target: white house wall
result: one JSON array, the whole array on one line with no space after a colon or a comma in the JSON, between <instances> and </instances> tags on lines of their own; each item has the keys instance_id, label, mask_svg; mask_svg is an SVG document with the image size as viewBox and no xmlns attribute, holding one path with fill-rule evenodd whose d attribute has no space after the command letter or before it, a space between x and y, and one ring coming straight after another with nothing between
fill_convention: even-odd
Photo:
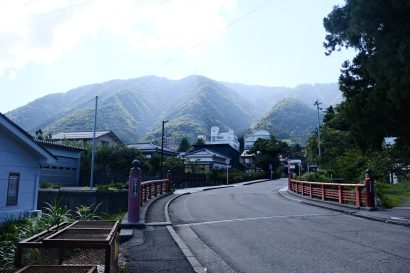
<instances>
[{"instance_id":1,"label":"white house wall","mask_svg":"<svg viewBox=\"0 0 410 273\"><path fill-rule=\"evenodd\" d=\"M14 217L18 217L23 212L32 210L36 208L36 203L39 172L39 160L19 143L4 131L0 130L0 221L5 218ZM11 206L6 206L7 198L8 182L9 174L12 173L19 173L20 175L17 205Z\"/></svg>"}]
</instances>

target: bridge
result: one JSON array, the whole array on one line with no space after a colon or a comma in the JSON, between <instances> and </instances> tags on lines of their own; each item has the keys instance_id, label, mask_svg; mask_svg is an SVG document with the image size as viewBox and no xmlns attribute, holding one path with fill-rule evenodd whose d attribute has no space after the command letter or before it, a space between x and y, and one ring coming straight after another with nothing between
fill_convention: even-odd
<instances>
[{"instance_id":1,"label":"bridge","mask_svg":"<svg viewBox=\"0 0 410 273\"><path fill-rule=\"evenodd\" d=\"M134 237L124 244L127 254L126 259L129 272L158 272L164 270L168 272L390 272L409 272L410 264L410 231L407 217L410 218L410 210L395 211L395 216L390 215L392 211L369 211L352 207L343 207L319 201L310 201L290 193L286 190L289 183L288 178L257 183L245 183L210 190L194 189L179 190L152 203L146 214L146 228L142 230L134 230ZM359 201L365 204L365 199L359 194ZM390 220L397 225L382 222ZM305 195L309 198L309 192L306 188ZM312 193L321 191L311 190ZM316 185L307 185L308 188Z\"/></svg>"}]
</instances>

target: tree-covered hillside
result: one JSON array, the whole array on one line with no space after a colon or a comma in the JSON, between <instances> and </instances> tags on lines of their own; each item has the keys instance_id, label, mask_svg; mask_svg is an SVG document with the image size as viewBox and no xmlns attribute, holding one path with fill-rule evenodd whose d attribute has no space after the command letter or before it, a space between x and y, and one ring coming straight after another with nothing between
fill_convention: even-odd
<instances>
[{"instance_id":1,"label":"tree-covered hillside","mask_svg":"<svg viewBox=\"0 0 410 273\"><path fill-rule=\"evenodd\" d=\"M269 112L252 126L253 130L261 129L266 130L279 139L288 139L294 142L304 143L310 133L314 130L317 123L317 114L315 110L304 103L295 99L286 98L277 103Z\"/></svg>"},{"instance_id":2,"label":"tree-covered hillside","mask_svg":"<svg viewBox=\"0 0 410 273\"><path fill-rule=\"evenodd\" d=\"M195 141L198 134L209 135L211 126L219 126L223 132L231 127L237 134L245 131L279 100L288 97L297 97L307 101L317 97L326 105L332 100L337 102L340 94L335 84L315 85L302 85L295 88L280 88L223 83L201 76L190 76L180 80L171 80L154 76L148 76L139 78L126 80L113 80L108 82L82 86L64 93L59 93L45 96L6 114L7 116L32 134L38 129L42 129L46 134L51 133L92 130L95 101L95 96L99 96L97 130L111 130L115 133L126 143L149 140L158 141L161 135L161 126L162 120L170 120L166 125L166 133L178 138L187 137L191 142ZM295 138L284 132L279 137L283 136L297 140L306 138L299 135ZM297 128L289 128L293 132L301 131ZM298 125L296 121L289 126Z\"/></svg>"}]
</instances>

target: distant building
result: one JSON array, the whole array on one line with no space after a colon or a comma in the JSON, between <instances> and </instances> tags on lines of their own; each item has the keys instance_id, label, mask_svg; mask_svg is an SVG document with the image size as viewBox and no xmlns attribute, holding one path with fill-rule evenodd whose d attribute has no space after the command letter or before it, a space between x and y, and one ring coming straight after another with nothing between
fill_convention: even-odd
<instances>
[{"instance_id":1,"label":"distant building","mask_svg":"<svg viewBox=\"0 0 410 273\"><path fill-rule=\"evenodd\" d=\"M230 128L228 132L220 133L219 131L219 127L215 126L211 126L211 139L210 143L213 144L228 144L238 151L239 151L239 145L238 138L234 135L234 131Z\"/></svg>"},{"instance_id":2,"label":"distant building","mask_svg":"<svg viewBox=\"0 0 410 273\"><path fill-rule=\"evenodd\" d=\"M140 150L142 154L143 154L145 158L151 158L157 156L161 156L161 146L156 145L150 142L146 142L148 143L140 143L130 144L126 146L129 148L134 148ZM178 156L179 154L177 151L169 149L165 147L164 146L163 152L164 156Z\"/></svg>"},{"instance_id":3,"label":"distant building","mask_svg":"<svg viewBox=\"0 0 410 273\"><path fill-rule=\"evenodd\" d=\"M205 135L198 135L197 140L198 140L202 139L205 144L207 140Z\"/></svg>"},{"instance_id":4,"label":"distant building","mask_svg":"<svg viewBox=\"0 0 410 273\"><path fill-rule=\"evenodd\" d=\"M80 164L81 152L85 150L85 149L79 147L48 141L40 140L36 140L36 142L46 149L58 160L53 164L42 164L40 171L40 183L48 183L59 184L65 186L78 186L80 181L79 182L80 174Z\"/></svg>"},{"instance_id":5,"label":"distant building","mask_svg":"<svg viewBox=\"0 0 410 273\"><path fill-rule=\"evenodd\" d=\"M231 166L237 169L243 169L243 167L239 162L239 151L234 148L229 144L223 143L217 143L215 144L209 143L205 144L195 144L193 145L194 149L194 151L197 151L202 149L206 149L217 153L225 156L231 159L230 162Z\"/></svg>"},{"instance_id":6,"label":"distant building","mask_svg":"<svg viewBox=\"0 0 410 273\"><path fill-rule=\"evenodd\" d=\"M33 137L20 127L10 120L4 115L0 113L0 208L0 222L12 218L19 218L28 213L37 213L37 202L40 174L40 166L46 164L56 164L56 159L49 151L34 140Z\"/></svg>"},{"instance_id":7,"label":"distant building","mask_svg":"<svg viewBox=\"0 0 410 273\"><path fill-rule=\"evenodd\" d=\"M232 160L228 157L210 150L204 148L192 152L186 153L183 157L185 168L185 173L209 173L213 169L226 169L227 165L227 161L231 161Z\"/></svg>"},{"instance_id":8,"label":"distant building","mask_svg":"<svg viewBox=\"0 0 410 273\"><path fill-rule=\"evenodd\" d=\"M93 131L85 131L81 132L70 132L54 134L51 139L54 141L62 141L66 140L68 141L88 143L92 143L93 137ZM120 144L124 144L118 137L115 133L110 130L107 130L103 131L96 131L96 144L106 144L111 145Z\"/></svg>"},{"instance_id":9,"label":"distant building","mask_svg":"<svg viewBox=\"0 0 410 273\"><path fill-rule=\"evenodd\" d=\"M263 130L259 130L248 136L244 139L244 149L247 150L253 147L254 143L259 139L264 139L268 140L270 137L270 135L268 131Z\"/></svg>"},{"instance_id":10,"label":"distant building","mask_svg":"<svg viewBox=\"0 0 410 273\"><path fill-rule=\"evenodd\" d=\"M174 151L178 150L179 146L178 143L178 139L175 137L167 137L164 146L165 144L165 147L171 150L175 150Z\"/></svg>"},{"instance_id":11,"label":"distant building","mask_svg":"<svg viewBox=\"0 0 410 273\"><path fill-rule=\"evenodd\" d=\"M240 156L239 161L245 168L247 172L250 172L254 171L256 166L255 165L256 155L253 153L248 153L249 150L244 150L242 154Z\"/></svg>"}]
</instances>

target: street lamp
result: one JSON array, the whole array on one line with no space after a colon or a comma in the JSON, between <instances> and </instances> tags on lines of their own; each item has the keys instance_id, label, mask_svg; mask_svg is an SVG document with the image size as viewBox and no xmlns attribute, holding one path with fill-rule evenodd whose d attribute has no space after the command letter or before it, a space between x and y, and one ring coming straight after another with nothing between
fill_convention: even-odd
<instances>
[{"instance_id":1,"label":"street lamp","mask_svg":"<svg viewBox=\"0 0 410 273\"><path fill-rule=\"evenodd\" d=\"M161 165L160 176L162 180L163 178L163 158L164 142L164 124L168 122L168 120L164 121L163 119L162 124L162 130L161 147Z\"/></svg>"},{"instance_id":2,"label":"street lamp","mask_svg":"<svg viewBox=\"0 0 410 273\"><path fill-rule=\"evenodd\" d=\"M317 124L318 136L318 146L319 160L319 164L321 159L321 154L320 137L320 123L319 110L321 110L323 109L319 107L321 103L317 99L314 104L317 108L317 118L318 126Z\"/></svg>"}]
</instances>

